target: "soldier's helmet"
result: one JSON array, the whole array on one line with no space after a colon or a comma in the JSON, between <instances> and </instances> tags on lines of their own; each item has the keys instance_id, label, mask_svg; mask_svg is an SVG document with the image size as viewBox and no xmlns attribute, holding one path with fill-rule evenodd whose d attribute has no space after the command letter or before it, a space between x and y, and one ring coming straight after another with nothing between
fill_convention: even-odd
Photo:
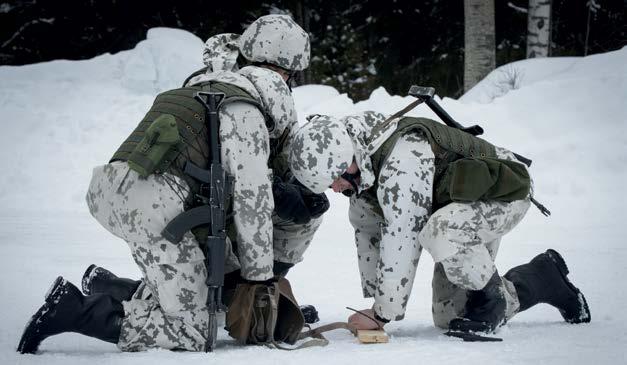
<instances>
[{"instance_id":1,"label":"soldier's helmet","mask_svg":"<svg viewBox=\"0 0 627 365\"><path fill-rule=\"evenodd\" d=\"M310 58L310 43L308 34L290 17L286 15L267 15L259 18L252 23L241 36L239 40L239 45L240 53L248 60L252 62L269 63L291 71L299 71L308 67Z\"/></svg>"},{"instance_id":2,"label":"soldier's helmet","mask_svg":"<svg viewBox=\"0 0 627 365\"><path fill-rule=\"evenodd\" d=\"M346 171L353 161L354 151L352 142L344 125L338 120L328 116L315 116L295 132L291 144L288 160L289 166L295 177L305 186L315 193L322 193L338 178Z\"/></svg>"}]
</instances>

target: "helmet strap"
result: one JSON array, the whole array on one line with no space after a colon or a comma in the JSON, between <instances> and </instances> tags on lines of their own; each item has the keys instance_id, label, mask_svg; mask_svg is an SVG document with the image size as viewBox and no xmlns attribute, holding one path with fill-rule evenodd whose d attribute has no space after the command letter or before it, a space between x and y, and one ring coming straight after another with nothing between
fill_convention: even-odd
<instances>
[{"instance_id":1,"label":"helmet strap","mask_svg":"<svg viewBox=\"0 0 627 365\"><path fill-rule=\"evenodd\" d=\"M291 93L292 91L292 83L294 82L296 74L296 71L292 71L287 75L289 75L287 81L286 79L286 83Z\"/></svg>"}]
</instances>

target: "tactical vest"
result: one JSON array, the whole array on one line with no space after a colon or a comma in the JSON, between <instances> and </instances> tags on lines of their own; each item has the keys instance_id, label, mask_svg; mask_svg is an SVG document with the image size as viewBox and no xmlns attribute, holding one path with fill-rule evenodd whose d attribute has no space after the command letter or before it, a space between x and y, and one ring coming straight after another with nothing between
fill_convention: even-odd
<instances>
[{"instance_id":1,"label":"tactical vest","mask_svg":"<svg viewBox=\"0 0 627 365\"><path fill-rule=\"evenodd\" d=\"M200 168L206 169L210 159L207 132L205 122L205 109L193 96L199 91L222 92L226 95L219 108L233 102L244 102L254 105L264 115L268 129L274 128L272 119L266 115L261 104L243 89L230 84L218 82L206 82L198 85L166 91L157 96L151 108L136 128L117 150L110 161L127 161L130 167L144 177L154 173L166 172L182 179L188 184L190 191L186 192L180 191L180 187L172 186L173 190L178 188L186 210L196 206L195 196L199 193L200 183L183 172L186 162L190 161ZM279 139L270 141L271 153L268 166L274 169L275 175L283 176L285 166L283 148L290 131L287 129ZM203 225L192 230L199 243L203 244L209 230ZM228 235L235 246L235 236L234 225L227 221Z\"/></svg>"},{"instance_id":2,"label":"tactical vest","mask_svg":"<svg viewBox=\"0 0 627 365\"><path fill-rule=\"evenodd\" d=\"M525 199L529 194L531 182L528 172L521 163L497 158L494 145L480 138L429 119L421 118L405 117L399 121L397 129L371 157L375 178L374 186L364 193L370 194L371 199L376 198L376 190L379 176L384 164L398 139L405 134L413 132L420 133L427 138L435 157L435 167L433 197L433 209L435 210L453 201L468 202L480 200L487 200L510 201Z\"/></svg>"},{"instance_id":3,"label":"tactical vest","mask_svg":"<svg viewBox=\"0 0 627 365\"><path fill-rule=\"evenodd\" d=\"M222 92L226 95L219 108L236 101L249 103L255 106L263 113L263 109L260 103L244 90L231 84L216 82L207 82L195 86L185 87L164 92L157 96L151 108L136 128L117 150L110 161L128 161L129 165L141 175L145 177L152 173L168 172L186 181L193 192L198 192L199 185L197 181L183 173L186 161L190 161L201 168L206 169L209 161L209 150L205 118L205 108L193 97L198 91Z\"/></svg>"}]
</instances>

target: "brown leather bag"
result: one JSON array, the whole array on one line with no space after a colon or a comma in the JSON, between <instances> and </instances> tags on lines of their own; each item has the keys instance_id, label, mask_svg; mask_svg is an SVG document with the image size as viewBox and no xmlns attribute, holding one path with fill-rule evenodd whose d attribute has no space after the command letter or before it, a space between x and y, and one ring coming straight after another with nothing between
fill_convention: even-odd
<instances>
[{"instance_id":1,"label":"brown leather bag","mask_svg":"<svg viewBox=\"0 0 627 365\"><path fill-rule=\"evenodd\" d=\"M289 281L283 277L271 284L242 283L237 286L226 316L226 326L230 336L243 343L252 344L274 344L281 342L292 344L297 341L305 323L304 317L294 296Z\"/></svg>"}]
</instances>

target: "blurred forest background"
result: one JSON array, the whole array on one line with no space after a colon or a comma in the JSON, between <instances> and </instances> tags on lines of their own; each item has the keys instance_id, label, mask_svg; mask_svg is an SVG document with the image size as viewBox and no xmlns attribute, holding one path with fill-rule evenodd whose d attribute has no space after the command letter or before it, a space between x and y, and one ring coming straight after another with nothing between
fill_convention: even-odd
<instances>
[{"instance_id":1,"label":"blurred forest background","mask_svg":"<svg viewBox=\"0 0 627 365\"><path fill-rule=\"evenodd\" d=\"M28 0L0 1L0 65L20 65L58 59L87 59L106 52L112 53L132 48L146 36L147 30L153 27L171 27L185 29L205 40L211 35L224 32L241 33L247 25L259 16L271 13L288 13L310 33L312 44L312 65L298 77L298 84L314 83L330 85L358 100L367 98L375 87L384 86L390 93L404 95L411 84L435 86L440 96L459 97L463 92L464 52L464 2L460 0L391 0L385 1L363 0L277 0L255 1L240 0L218 1L187 0L183 1L149 0ZM550 56L578 56L615 50L625 46L626 0L552 0ZM525 58L527 30L527 0L494 1L496 66Z\"/></svg>"}]
</instances>

